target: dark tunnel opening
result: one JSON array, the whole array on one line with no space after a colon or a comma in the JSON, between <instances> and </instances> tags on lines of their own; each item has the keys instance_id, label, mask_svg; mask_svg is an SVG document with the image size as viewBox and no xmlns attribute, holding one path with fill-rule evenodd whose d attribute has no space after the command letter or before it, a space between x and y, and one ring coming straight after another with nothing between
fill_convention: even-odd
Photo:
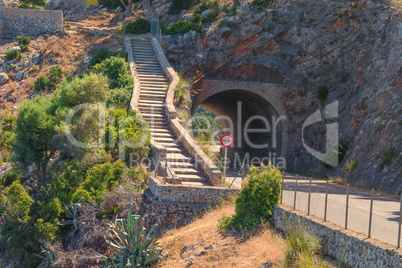
<instances>
[{"instance_id":1,"label":"dark tunnel opening","mask_svg":"<svg viewBox=\"0 0 402 268\"><path fill-rule=\"evenodd\" d=\"M217 116L223 127L222 134L231 134L235 141L233 146L228 149L228 157L232 166L238 167L243 162L257 166L261 163L267 164L269 160L274 163L281 154L282 121L278 120L279 114L269 102L270 101L250 91L242 90L227 90L208 97L199 104L199 106L205 107ZM193 107L193 111L197 108L198 107Z\"/></svg>"}]
</instances>

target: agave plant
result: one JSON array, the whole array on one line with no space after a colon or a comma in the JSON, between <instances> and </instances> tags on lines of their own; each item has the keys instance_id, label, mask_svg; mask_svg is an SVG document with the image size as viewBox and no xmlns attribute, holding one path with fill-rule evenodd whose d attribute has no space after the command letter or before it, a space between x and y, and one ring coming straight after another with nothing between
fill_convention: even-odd
<instances>
[{"instance_id":1,"label":"agave plant","mask_svg":"<svg viewBox=\"0 0 402 268\"><path fill-rule=\"evenodd\" d=\"M79 216L79 209L81 208L81 204L82 198L76 203L72 203L70 200L66 205L64 205L63 209L64 213L72 220L61 221L63 222L58 222L57 225L63 226L72 225L71 229L66 233L65 237L67 241L69 240L72 242L73 239L75 234L78 230L77 220Z\"/></svg>"},{"instance_id":2,"label":"agave plant","mask_svg":"<svg viewBox=\"0 0 402 268\"><path fill-rule=\"evenodd\" d=\"M161 254L162 250L154 245L155 236L151 235L157 225L154 225L148 232L144 225L144 218L138 215L132 215L131 206L128 213L127 219L117 219L109 225L110 229L110 233L105 238L107 244L111 247L114 252L108 257L102 256L105 262L108 267L124 268L129 267L148 267L160 260L163 256Z\"/></svg>"},{"instance_id":3,"label":"agave plant","mask_svg":"<svg viewBox=\"0 0 402 268\"><path fill-rule=\"evenodd\" d=\"M38 257L42 259L42 261L38 268L46 267L47 268L53 267L52 264L55 260L56 258L54 252L47 248L43 248L41 245L41 254L34 254Z\"/></svg>"}]
</instances>

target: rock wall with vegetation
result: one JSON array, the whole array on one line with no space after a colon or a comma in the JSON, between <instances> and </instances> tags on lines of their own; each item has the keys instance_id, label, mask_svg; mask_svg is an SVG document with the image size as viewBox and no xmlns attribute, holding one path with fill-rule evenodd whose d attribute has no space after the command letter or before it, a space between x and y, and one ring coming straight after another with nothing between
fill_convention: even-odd
<instances>
[{"instance_id":1,"label":"rock wall with vegetation","mask_svg":"<svg viewBox=\"0 0 402 268\"><path fill-rule=\"evenodd\" d=\"M30 9L12 8L8 8L0 7L0 21L4 21L4 26L1 32L1 36L4 38L12 38L20 35L33 36L37 36L45 33L51 31L60 30L64 29L64 25L63 14L61 11L45 10Z\"/></svg>"},{"instance_id":2,"label":"rock wall with vegetation","mask_svg":"<svg viewBox=\"0 0 402 268\"><path fill-rule=\"evenodd\" d=\"M183 34L165 36L164 48L172 65L200 80L199 73L208 78L250 80L282 84L285 89L281 92L289 127L289 145L287 157L287 168L300 173L307 172L314 176L341 176L362 186L370 186L396 194L402 193L402 166L401 143L402 113L401 109L402 65L402 38L401 5L395 2L362 0L356 1L282 1L275 5L265 5L261 6L244 3L237 9L230 8L229 4L221 4L200 14L195 11L183 11L178 15L161 21L168 26L179 19L188 22L199 21L202 31L190 30ZM302 143L302 123L316 111L335 101L339 101L339 117L334 122L339 122L340 164L335 168L328 168L307 152ZM306 144L321 152L325 151L326 121L305 129ZM209 11L220 12L212 21L205 19ZM162 11L167 9L161 4L157 9Z\"/></svg>"},{"instance_id":3,"label":"rock wall with vegetation","mask_svg":"<svg viewBox=\"0 0 402 268\"><path fill-rule=\"evenodd\" d=\"M402 251L397 249L387 247L383 244L367 238L354 232L341 228L329 223L320 222L316 219L310 216L302 215L296 212L290 210L280 205L276 205L274 208L273 218L276 228L288 233L288 229L298 225L302 228L318 236L322 245L323 253L337 259L343 267L400 267Z\"/></svg>"}]
</instances>

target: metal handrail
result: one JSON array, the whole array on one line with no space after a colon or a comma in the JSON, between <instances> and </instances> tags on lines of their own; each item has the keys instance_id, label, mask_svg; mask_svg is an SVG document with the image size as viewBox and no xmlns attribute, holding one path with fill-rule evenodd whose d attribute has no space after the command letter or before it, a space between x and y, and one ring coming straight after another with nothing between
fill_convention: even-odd
<instances>
[{"instance_id":1,"label":"metal handrail","mask_svg":"<svg viewBox=\"0 0 402 268\"><path fill-rule=\"evenodd\" d=\"M236 179L238 174L241 172L243 172L245 161L244 159L240 170L237 172L235 177L231 183L228 188L230 189L230 188Z\"/></svg>"},{"instance_id":2,"label":"metal handrail","mask_svg":"<svg viewBox=\"0 0 402 268\"><path fill-rule=\"evenodd\" d=\"M152 13L151 7L150 0L147 0L145 6L145 8L147 9L146 13L147 15L147 20L150 21L150 30L151 34L155 36L159 43L161 43L162 30L160 26L159 19L153 20L157 17L155 17L153 11Z\"/></svg>"},{"instance_id":3,"label":"metal handrail","mask_svg":"<svg viewBox=\"0 0 402 268\"><path fill-rule=\"evenodd\" d=\"M166 184L167 172L168 169L172 177L173 181L176 181L176 179L173 173L170 168L168 163L167 158L165 158L163 159L158 160L158 161L155 167L155 175L154 175L156 178L157 174L158 168L161 162L164 161L165 161L165 169L164 180L164 184Z\"/></svg>"}]
</instances>

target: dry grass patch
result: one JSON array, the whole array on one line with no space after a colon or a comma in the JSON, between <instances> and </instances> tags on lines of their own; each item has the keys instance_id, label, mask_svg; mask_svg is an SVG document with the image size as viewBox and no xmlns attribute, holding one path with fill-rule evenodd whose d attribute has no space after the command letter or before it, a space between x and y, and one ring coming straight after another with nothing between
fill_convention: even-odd
<instances>
[{"instance_id":1,"label":"dry grass patch","mask_svg":"<svg viewBox=\"0 0 402 268\"><path fill-rule=\"evenodd\" d=\"M285 241L278 235L276 235L269 229L265 227L257 234L245 239L239 236L234 236L227 232L223 232L218 229L219 221L223 216L230 216L234 214L235 208L233 204L223 206L205 215L201 218L196 220L190 225L177 229L169 231L165 234L157 241L163 249L165 260L158 265L158 267L187 267L191 262L193 267L258 267L262 264L269 261L273 262L273 267L279 267L283 265L284 255L283 250L286 245Z\"/></svg>"}]
</instances>

